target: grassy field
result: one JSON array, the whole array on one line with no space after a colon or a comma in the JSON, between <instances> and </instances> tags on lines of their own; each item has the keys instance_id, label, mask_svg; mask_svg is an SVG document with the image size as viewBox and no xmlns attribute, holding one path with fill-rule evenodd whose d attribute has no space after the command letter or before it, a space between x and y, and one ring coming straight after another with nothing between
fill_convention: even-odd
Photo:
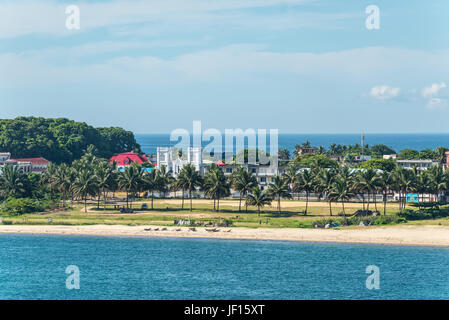
<instances>
[{"instance_id":1,"label":"grassy field","mask_svg":"<svg viewBox=\"0 0 449 320\"><path fill-rule=\"evenodd\" d=\"M304 215L305 201L286 200L281 202L282 214L278 214L274 203L269 207L265 207L259 218L256 208L250 206L245 214L244 202L242 202L242 212L238 212L239 200L220 200L220 212L212 212L213 204L212 200L197 199L193 200L193 212L189 211L189 200L185 201L184 211L181 209L181 199L160 199L154 200L154 210L141 210L141 204L146 203L150 208L151 200L146 200L133 203L134 213L130 214L123 214L111 207L97 209L94 201L88 203L88 212L84 214L84 208L82 204L74 203L71 209L63 210L56 210L52 212L29 214L18 216L2 216L3 223L22 224L47 224L70 225L114 224L125 225L150 225L172 226L175 219L190 219L197 223L232 221L232 227L257 227L284 228L311 227L313 221L330 218L328 203L324 201L318 202L309 202L308 215ZM346 214L349 215L362 208L362 203L345 203ZM398 203L387 203L387 215L392 215L398 212ZM341 204L332 203L334 217L342 212ZM383 203L377 203L378 210L383 213ZM415 221L414 224L429 224L429 221ZM438 220L433 220L433 224L443 223ZM449 220L443 220L444 225L449 225ZM374 210L374 204L370 203L370 209Z\"/></svg>"}]
</instances>

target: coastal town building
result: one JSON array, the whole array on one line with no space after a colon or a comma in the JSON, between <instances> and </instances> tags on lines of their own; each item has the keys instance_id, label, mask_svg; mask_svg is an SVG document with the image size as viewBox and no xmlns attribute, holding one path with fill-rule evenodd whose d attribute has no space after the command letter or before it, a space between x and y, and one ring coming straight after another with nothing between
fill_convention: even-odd
<instances>
[{"instance_id":1,"label":"coastal town building","mask_svg":"<svg viewBox=\"0 0 449 320\"><path fill-rule=\"evenodd\" d=\"M285 172L286 166L278 166L267 164L226 164L222 162L221 163L217 163L222 169L225 175L225 176L229 177L232 173L238 169L238 167L243 167L247 169L249 173L253 174L256 178L260 186L261 190L265 190L271 182L273 182L274 176L281 175Z\"/></svg>"},{"instance_id":2,"label":"coastal town building","mask_svg":"<svg viewBox=\"0 0 449 320\"><path fill-rule=\"evenodd\" d=\"M0 162L2 162L10 160L11 156L11 153L9 152L1 152L0 155Z\"/></svg>"},{"instance_id":3,"label":"coastal town building","mask_svg":"<svg viewBox=\"0 0 449 320\"><path fill-rule=\"evenodd\" d=\"M41 173L45 172L50 164L51 164L51 162L41 157L37 157L39 158L18 158L12 159L10 160L15 162L22 168L24 172Z\"/></svg>"},{"instance_id":4,"label":"coastal town building","mask_svg":"<svg viewBox=\"0 0 449 320\"><path fill-rule=\"evenodd\" d=\"M317 149L316 147L298 147L297 150L297 155L313 154L316 153Z\"/></svg>"},{"instance_id":5,"label":"coastal town building","mask_svg":"<svg viewBox=\"0 0 449 320\"><path fill-rule=\"evenodd\" d=\"M389 154L387 155L383 155L383 159L385 160L389 160L391 159L393 160L397 158L397 154Z\"/></svg>"},{"instance_id":6,"label":"coastal town building","mask_svg":"<svg viewBox=\"0 0 449 320\"><path fill-rule=\"evenodd\" d=\"M396 160L396 162L400 167L408 169L413 169L411 168L415 167L419 170L426 170L433 166L438 166L439 162L434 160L430 160L424 159L425 160L419 159L413 159L409 160Z\"/></svg>"},{"instance_id":7,"label":"coastal town building","mask_svg":"<svg viewBox=\"0 0 449 320\"><path fill-rule=\"evenodd\" d=\"M177 176L183 167L188 164L192 164L196 170L203 174L205 165L203 164L202 157L202 148L194 147L188 147L186 152L181 151L175 148L169 147L157 147L157 162L156 166L159 170L164 165L168 171L171 171L174 176Z\"/></svg>"},{"instance_id":8,"label":"coastal town building","mask_svg":"<svg viewBox=\"0 0 449 320\"><path fill-rule=\"evenodd\" d=\"M0 174L5 165L10 165L17 166L22 172L27 173L42 173L46 171L51 162L41 157L35 158L11 158L11 153L7 152L2 152L0 155Z\"/></svg>"},{"instance_id":9,"label":"coastal town building","mask_svg":"<svg viewBox=\"0 0 449 320\"><path fill-rule=\"evenodd\" d=\"M372 157L367 155L356 155L358 156L354 156L353 161L356 162L361 162L371 160Z\"/></svg>"},{"instance_id":10,"label":"coastal town building","mask_svg":"<svg viewBox=\"0 0 449 320\"><path fill-rule=\"evenodd\" d=\"M129 166L133 163L142 164L146 162L149 162L148 158L144 155L141 155L137 153L133 152L124 152L126 153L121 153L114 156L110 158L110 162L111 164L115 162L117 166L117 168L123 168Z\"/></svg>"}]
</instances>

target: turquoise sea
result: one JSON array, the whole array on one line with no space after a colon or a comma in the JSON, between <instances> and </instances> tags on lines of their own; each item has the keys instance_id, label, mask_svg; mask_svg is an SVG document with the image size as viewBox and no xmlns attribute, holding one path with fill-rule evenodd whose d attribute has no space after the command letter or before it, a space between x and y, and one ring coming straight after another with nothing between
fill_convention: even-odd
<instances>
[{"instance_id":1,"label":"turquoise sea","mask_svg":"<svg viewBox=\"0 0 449 320\"><path fill-rule=\"evenodd\" d=\"M365 144L371 145L380 144L384 144L392 148L398 152L403 149L410 148L418 150L422 150L428 148L434 149L440 146L444 146L449 148L449 133L433 133L393 134L379 134L369 133L365 135ZM291 151L295 151L295 145L300 144L306 141L310 141L313 146L322 146L327 148L333 143L345 145L361 144L361 134L281 134L280 132L278 139L279 148L285 148ZM136 140L141 146L144 152L152 154L156 153L157 146L174 146L178 141L170 141L170 134L136 134ZM269 153L269 140L267 137L267 150ZM205 141L202 146L206 146L209 142Z\"/></svg>"},{"instance_id":2,"label":"turquoise sea","mask_svg":"<svg viewBox=\"0 0 449 320\"><path fill-rule=\"evenodd\" d=\"M449 248L379 245L232 240L157 238L133 238L111 237L30 235L0 235L0 299L449 299ZM80 290L66 290L66 268L70 265L76 265L80 272ZM365 272L368 265L379 266L380 289L367 290L365 283L368 276Z\"/></svg>"}]
</instances>

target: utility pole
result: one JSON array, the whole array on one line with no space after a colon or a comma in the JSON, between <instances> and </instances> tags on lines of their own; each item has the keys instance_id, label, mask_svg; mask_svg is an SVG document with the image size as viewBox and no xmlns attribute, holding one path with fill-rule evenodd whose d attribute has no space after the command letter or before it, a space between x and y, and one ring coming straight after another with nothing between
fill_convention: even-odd
<instances>
[{"instance_id":1,"label":"utility pole","mask_svg":"<svg viewBox=\"0 0 449 320\"><path fill-rule=\"evenodd\" d=\"M364 148L365 138L363 130L362 133L361 138L362 154L362 159L363 161L364 152Z\"/></svg>"}]
</instances>

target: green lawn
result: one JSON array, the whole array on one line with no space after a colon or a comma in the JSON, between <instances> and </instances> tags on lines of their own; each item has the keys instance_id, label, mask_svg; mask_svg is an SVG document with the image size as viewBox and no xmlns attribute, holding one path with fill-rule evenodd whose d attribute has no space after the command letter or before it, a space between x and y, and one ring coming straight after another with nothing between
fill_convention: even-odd
<instances>
[{"instance_id":1,"label":"green lawn","mask_svg":"<svg viewBox=\"0 0 449 320\"><path fill-rule=\"evenodd\" d=\"M151 225L172 226L175 219L190 219L196 222L219 222L229 219L234 227L255 227L286 228L311 227L313 221L329 218L329 208L327 202L310 202L308 215L304 216L302 212L305 210L305 203L301 201L288 200L282 201L282 214L278 214L275 206L263 208L260 218L255 207L249 207L248 213L238 211L238 200L220 200L220 212L212 211L213 202L209 200L194 200L193 211L190 213L188 200L185 201L185 209L181 210L181 200L154 200L154 210L140 210L141 204L145 203L150 207L151 201L147 199L143 201L133 202L134 214L122 214L110 206L105 209L101 206L98 210L94 201L88 203L88 212L84 213L84 205L75 203L71 209L51 212L10 216L6 215L2 216L3 222L17 224L46 224L69 225L115 224L124 225ZM362 207L362 203L345 203L346 214L351 214ZM387 205L387 215L397 214L398 204L392 203ZM341 211L341 204L332 203L334 217ZM382 204L378 204L378 210L382 212L383 208ZM243 201L241 210L245 210ZM372 203L370 208L375 209ZM444 223L449 224L446 219ZM50 217L52 221L48 222Z\"/></svg>"}]
</instances>

